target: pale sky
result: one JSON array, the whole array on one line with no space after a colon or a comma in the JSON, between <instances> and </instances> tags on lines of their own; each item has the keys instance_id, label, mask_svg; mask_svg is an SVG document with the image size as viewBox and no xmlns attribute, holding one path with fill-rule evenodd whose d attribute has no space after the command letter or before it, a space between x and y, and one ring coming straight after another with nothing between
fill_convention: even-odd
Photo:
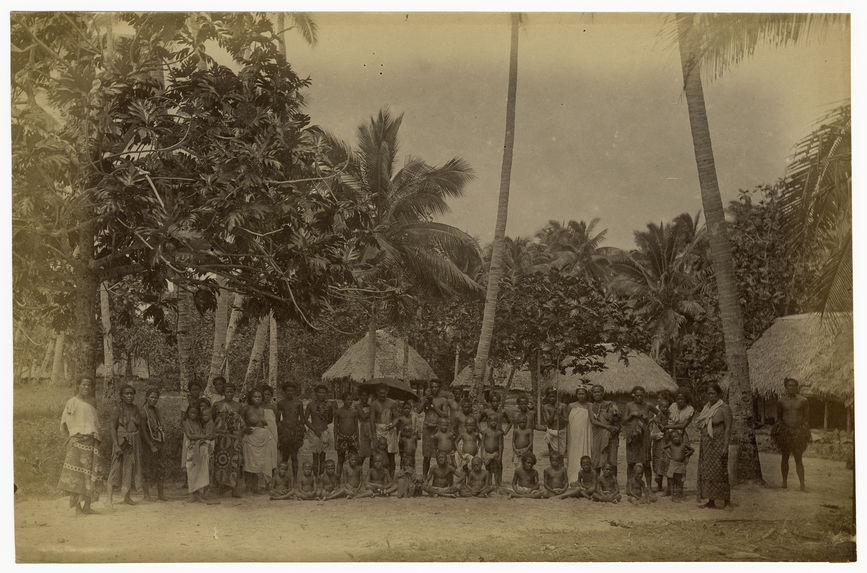
<instances>
[{"instance_id":1,"label":"pale sky","mask_svg":"<svg viewBox=\"0 0 867 573\"><path fill-rule=\"evenodd\" d=\"M598 229L608 228L607 246L632 247L632 232L652 221L666 221L685 211L695 213L701 205L677 50L664 39L665 16L650 14L530 14L520 33L515 147L507 234L529 236L550 220L602 218ZM503 146L509 39L508 14L345 14L313 14L319 25L319 44L311 49L296 37L289 37L290 61L301 75L309 75L313 83L306 96L312 121L354 144L356 127L387 105L394 113L404 113L399 158L413 155L439 165L455 155L465 158L477 173L462 199L451 201L453 212L441 219L488 243L493 237ZM735 199L738 189L776 181L783 173L793 146L820 116L850 95L849 32L843 27L823 40L803 47L782 49L763 48L720 80L704 87L723 200Z\"/></svg>"}]
</instances>

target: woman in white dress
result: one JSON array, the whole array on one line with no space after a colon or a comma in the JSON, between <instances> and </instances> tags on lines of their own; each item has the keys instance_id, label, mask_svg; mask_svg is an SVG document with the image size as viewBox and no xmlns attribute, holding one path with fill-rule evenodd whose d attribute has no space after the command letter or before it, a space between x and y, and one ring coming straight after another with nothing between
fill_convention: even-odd
<instances>
[{"instance_id":1,"label":"woman in white dress","mask_svg":"<svg viewBox=\"0 0 867 573\"><path fill-rule=\"evenodd\" d=\"M592 426L590 421L588 395L586 388L580 386L576 391L576 401L569 405L566 453L567 463L567 473L570 483L576 480L580 469L580 461L583 456L590 456L592 447Z\"/></svg>"}]
</instances>

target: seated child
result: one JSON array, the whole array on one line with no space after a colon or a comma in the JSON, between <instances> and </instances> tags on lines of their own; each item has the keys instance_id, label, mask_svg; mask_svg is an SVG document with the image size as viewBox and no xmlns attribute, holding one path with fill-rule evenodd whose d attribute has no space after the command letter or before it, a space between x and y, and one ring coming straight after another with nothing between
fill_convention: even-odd
<instances>
[{"instance_id":1,"label":"seated child","mask_svg":"<svg viewBox=\"0 0 867 573\"><path fill-rule=\"evenodd\" d=\"M533 467L536 463L536 458L534 454L528 451L523 454L521 467L516 469L512 481L511 488L503 488L504 492L508 494L509 498L519 497L526 498L542 498L542 492L539 480L538 471Z\"/></svg>"},{"instance_id":2,"label":"seated child","mask_svg":"<svg viewBox=\"0 0 867 573\"><path fill-rule=\"evenodd\" d=\"M402 412L400 417L396 420L395 424L398 429L399 436L399 440L398 444L400 456L400 468L404 469L404 460L406 459L409 468L414 472L418 438L412 413L412 406L409 402L405 402L402 407Z\"/></svg>"},{"instance_id":3,"label":"seated child","mask_svg":"<svg viewBox=\"0 0 867 573\"><path fill-rule=\"evenodd\" d=\"M437 454L441 452L445 453L450 464L454 465L455 441L455 437L449 426L449 422L447 418L439 418L437 430L433 436Z\"/></svg>"},{"instance_id":4,"label":"seated child","mask_svg":"<svg viewBox=\"0 0 867 573\"><path fill-rule=\"evenodd\" d=\"M492 483L498 488L502 482L502 472L503 432L500 426L499 418L494 416L487 417L487 427L482 430L482 445L480 457L487 470L491 475Z\"/></svg>"},{"instance_id":5,"label":"seated child","mask_svg":"<svg viewBox=\"0 0 867 573\"><path fill-rule=\"evenodd\" d=\"M637 462L634 466L633 472L627 484L627 491L628 501L635 504L643 504L655 502L656 498L651 495L648 487L644 480L644 464Z\"/></svg>"},{"instance_id":6,"label":"seated child","mask_svg":"<svg viewBox=\"0 0 867 573\"><path fill-rule=\"evenodd\" d=\"M459 494L464 497L487 497L494 489L491 483L491 477L488 471L484 468L481 458L476 456L472 460L469 470L466 474L465 481L460 487Z\"/></svg>"},{"instance_id":7,"label":"seated child","mask_svg":"<svg viewBox=\"0 0 867 573\"><path fill-rule=\"evenodd\" d=\"M393 482L391 474L385 464L385 458L380 454L376 454L373 459L373 464L368 473L368 479L367 484L369 488L375 496L388 496L396 491L396 486Z\"/></svg>"},{"instance_id":8,"label":"seated child","mask_svg":"<svg viewBox=\"0 0 867 573\"><path fill-rule=\"evenodd\" d=\"M311 462L305 462L302 466L302 474L298 479L295 492L295 498L303 500L312 500L316 498L317 490L317 481L313 471L313 466Z\"/></svg>"},{"instance_id":9,"label":"seated child","mask_svg":"<svg viewBox=\"0 0 867 573\"><path fill-rule=\"evenodd\" d=\"M414 472L414 459L402 456L400 469L395 477L396 490L398 498L415 497L417 493L418 480Z\"/></svg>"},{"instance_id":10,"label":"seated child","mask_svg":"<svg viewBox=\"0 0 867 573\"><path fill-rule=\"evenodd\" d=\"M576 480L570 484L570 489L558 497L562 499L569 497L592 499L597 487L597 476L592 467L592 462L590 456L582 456L580 460L580 469Z\"/></svg>"},{"instance_id":11,"label":"seated child","mask_svg":"<svg viewBox=\"0 0 867 573\"><path fill-rule=\"evenodd\" d=\"M349 456L348 463L344 467L341 477L341 486L339 490L330 496L326 497L326 500L335 499L342 497L355 498L369 497L373 495L366 485L359 457L356 453L352 452Z\"/></svg>"},{"instance_id":12,"label":"seated child","mask_svg":"<svg viewBox=\"0 0 867 573\"><path fill-rule=\"evenodd\" d=\"M288 470L288 464L284 462L279 463L273 476L270 486L272 499L279 498L291 492L293 488L292 477Z\"/></svg>"},{"instance_id":13,"label":"seated child","mask_svg":"<svg viewBox=\"0 0 867 573\"><path fill-rule=\"evenodd\" d=\"M614 472L614 466L607 462L603 467L600 475L598 479L596 491L591 498L595 501L617 503L621 500L621 496L616 476Z\"/></svg>"},{"instance_id":14,"label":"seated child","mask_svg":"<svg viewBox=\"0 0 867 573\"><path fill-rule=\"evenodd\" d=\"M471 416L466 419L461 432L458 436L456 447L456 457L457 466L464 474L468 471L473 459L479 454L480 438L478 431L478 426L475 418Z\"/></svg>"},{"instance_id":15,"label":"seated child","mask_svg":"<svg viewBox=\"0 0 867 573\"><path fill-rule=\"evenodd\" d=\"M519 413L516 417L516 423L517 427L514 427L512 431L513 451L513 463L517 469L523 463L522 459L525 454L533 451L533 428L528 426L528 419L525 414Z\"/></svg>"},{"instance_id":16,"label":"seated child","mask_svg":"<svg viewBox=\"0 0 867 573\"><path fill-rule=\"evenodd\" d=\"M335 493L340 490L340 477L337 471L337 465L333 459L326 460L325 471L319 478L318 493L317 497L321 500L325 500Z\"/></svg>"},{"instance_id":17,"label":"seated child","mask_svg":"<svg viewBox=\"0 0 867 573\"><path fill-rule=\"evenodd\" d=\"M550 454L550 467L543 472L543 488L544 486L543 496L549 498L559 496L566 493L569 487L567 471L563 462L564 458L562 454L556 451Z\"/></svg>"},{"instance_id":18,"label":"seated child","mask_svg":"<svg viewBox=\"0 0 867 573\"><path fill-rule=\"evenodd\" d=\"M683 436L683 432L679 430L672 430L669 443L664 448L669 458L669 464L667 470L668 485L671 490L672 500L678 502L683 501L684 481L687 466L689 459L694 452L688 443L684 443Z\"/></svg>"},{"instance_id":19,"label":"seated child","mask_svg":"<svg viewBox=\"0 0 867 573\"><path fill-rule=\"evenodd\" d=\"M445 452L439 451L436 457L437 464L430 468L423 490L429 495L435 497L440 496L455 497L456 488L454 483L455 479L455 469L448 462L448 458Z\"/></svg>"}]
</instances>

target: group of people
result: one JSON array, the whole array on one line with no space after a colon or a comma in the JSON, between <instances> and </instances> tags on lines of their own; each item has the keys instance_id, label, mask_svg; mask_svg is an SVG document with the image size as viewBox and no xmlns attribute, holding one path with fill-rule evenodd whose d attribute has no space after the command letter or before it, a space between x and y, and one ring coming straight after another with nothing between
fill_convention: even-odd
<instances>
[{"instance_id":1,"label":"group of people","mask_svg":"<svg viewBox=\"0 0 867 573\"><path fill-rule=\"evenodd\" d=\"M728 453L732 416L718 385L709 385L701 411L697 415L685 391L662 392L649 401L644 387L636 386L622 411L599 386L577 388L573 401L566 403L554 389L548 391L537 415L526 396L518 396L516 413L506 414L500 394L492 393L480 408L467 399L459 401L433 380L420 401L393 401L386 385L378 386L374 393L344 394L337 403L328 399L328 388L319 384L306 407L291 382L283 385L283 398L276 402L270 386L248 390L244 405L236 401L237 388L219 377L211 381L218 400L210 403L196 382L189 387L188 404L183 413L183 444L181 457L191 501L213 503L220 494L241 495L242 485L251 493L270 493L271 499L326 499L380 496L488 496L493 494L534 498L580 498L616 503L622 499L617 477L618 450L622 433L626 449L625 498L636 504L657 501L652 491L682 501L686 468L694 452L686 432L691 422L699 434L697 496L707 508L729 506ZM145 499L165 500L166 436L158 406L159 389L147 388L141 409L135 403L135 388L127 385L120 389L121 403L111 421L112 456L108 481L109 503L118 487L124 503L135 505L130 492L143 488ZM67 402L61 423L69 438L59 487L70 494L70 506L89 514L100 477L99 424L92 397L92 380L82 378L76 395ZM806 399L797 392L797 382L789 378L773 435L783 455L783 484L785 488L790 453L795 455L797 473L803 487L802 454L808 440ZM544 431L549 463L540 476L534 446L534 431ZM503 483L504 445L510 433L514 471L511 483ZM310 456L299 468L299 452L306 441ZM422 473L416 473L417 442L421 441ZM337 459L325 458L333 446Z\"/></svg>"}]
</instances>

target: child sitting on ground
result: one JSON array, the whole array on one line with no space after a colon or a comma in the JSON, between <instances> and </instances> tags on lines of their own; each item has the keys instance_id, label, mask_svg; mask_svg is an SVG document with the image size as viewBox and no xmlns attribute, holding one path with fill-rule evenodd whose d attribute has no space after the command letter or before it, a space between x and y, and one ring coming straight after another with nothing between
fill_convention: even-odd
<instances>
[{"instance_id":1,"label":"child sitting on ground","mask_svg":"<svg viewBox=\"0 0 867 573\"><path fill-rule=\"evenodd\" d=\"M414 461L407 457L402 456L400 469L395 477L396 490L398 498L415 497L417 493L417 479L414 473Z\"/></svg>"},{"instance_id":2,"label":"child sitting on ground","mask_svg":"<svg viewBox=\"0 0 867 573\"><path fill-rule=\"evenodd\" d=\"M543 484L544 488L543 495L549 498L559 496L566 493L569 485L567 471L563 462L564 456L558 452L554 452L550 454L550 467L543 472Z\"/></svg>"},{"instance_id":3,"label":"child sitting on ground","mask_svg":"<svg viewBox=\"0 0 867 573\"><path fill-rule=\"evenodd\" d=\"M436 457L437 464L430 468L423 490L429 495L433 497L441 496L450 497L456 497L455 476L455 469L448 462L448 458L445 452L439 451Z\"/></svg>"},{"instance_id":4,"label":"child sitting on ground","mask_svg":"<svg viewBox=\"0 0 867 573\"><path fill-rule=\"evenodd\" d=\"M686 469L689 459L694 452L693 448L683 440L683 432L679 430L670 430L671 434L669 443L665 447L669 460L667 471L667 477L669 488L671 491L672 501L679 502L683 500L684 484Z\"/></svg>"},{"instance_id":5,"label":"child sitting on ground","mask_svg":"<svg viewBox=\"0 0 867 573\"><path fill-rule=\"evenodd\" d=\"M325 471L319 478L317 498L324 501L340 489L340 478L337 472L337 465L334 460L330 459L326 461L325 467Z\"/></svg>"},{"instance_id":6,"label":"child sitting on ground","mask_svg":"<svg viewBox=\"0 0 867 573\"><path fill-rule=\"evenodd\" d=\"M570 489L559 497L563 499L570 497L592 499L597 487L597 476L592 467L592 462L590 456L582 456L580 460L580 469L576 480L570 484Z\"/></svg>"},{"instance_id":7,"label":"child sitting on ground","mask_svg":"<svg viewBox=\"0 0 867 573\"><path fill-rule=\"evenodd\" d=\"M401 416L394 422L398 429L399 437L400 466L403 470L405 463L404 459L414 473L418 438L412 413L412 405L408 402L403 403Z\"/></svg>"},{"instance_id":8,"label":"child sitting on ground","mask_svg":"<svg viewBox=\"0 0 867 573\"><path fill-rule=\"evenodd\" d=\"M292 491L293 487L291 475L288 470L288 465L285 461L278 464L278 465L271 482L271 499L279 498L287 494Z\"/></svg>"},{"instance_id":9,"label":"child sitting on ground","mask_svg":"<svg viewBox=\"0 0 867 573\"><path fill-rule=\"evenodd\" d=\"M536 463L536 458L534 454L528 451L523 454L521 461L522 466L516 469L512 481L511 488L503 488L504 492L511 498L517 497L526 498L542 498L542 491L540 485L538 471L533 467Z\"/></svg>"},{"instance_id":10,"label":"child sitting on ground","mask_svg":"<svg viewBox=\"0 0 867 573\"><path fill-rule=\"evenodd\" d=\"M592 497L594 501L617 503L621 500L621 496L616 476L614 472L614 466L607 462L603 467L597 482L597 488Z\"/></svg>"},{"instance_id":11,"label":"child sitting on ground","mask_svg":"<svg viewBox=\"0 0 867 573\"><path fill-rule=\"evenodd\" d=\"M533 428L528 426L528 418L524 413L519 413L516 417L516 427L512 429L513 453L513 463L517 469L522 463L524 454L533 452Z\"/></svg>"},{"instance_id":12,"label":"child sitting on ground","mask_svg":"<svg viewBox=\"0 0 867 573\"><path fill-rule=\"evenodd\" d=\"M396 486L393 482L391 474L385 464L385 460L384 456L378 454L373 457L373 466L369 469L367 485L375 496L388 496L396 491Z\"/></svg>"},{"instance_id":13,"label":"child sitting on ground","mask_svg":"<svg viewBox=\"0 0 867 573\"><path fill-rule=\"evenodd\" d=\"M487 497L494 489L491 483L491 477L488 471L484 467L480 457L474 457L466 474L465 481L461 486L459 492L462 497Z\"/></svg>"},{"instance_id":14,"label":"child sitting on ground","mask_svg":"<svg viewBox=\"0 0 867 573\"><path fill-rule=\"evenodd\" d=\"M297 499L306 500L312 500L316 498L317 490L317 481L313 471L313 464L309 462L305 462L302 466L302 474L298 479L297 486L295 492Z\"/></svg>"},{"instance_id":15,"label":"child sitting on ground","mask_svg":"<svg viewBox=\"0 0 867 573\"><path fill-rule=\"evenodd\" d=\"M353 498L358 498L369 497L373 495L371 491L367 488L362 469L359 456L354 452L349 455L348 463L344 467L340 482L341 486L339 490L326 498L326 500L335 499L342 497Z\"/></svg>"},{"instance_id":16,"label":"child sitting on ground","mask_svg":"<svg viewBox=\"0 0 867 573\"><path fill-rule=\"evenodd\" d=\"M481 459L487 470L491 475L492 482L495 487L500 487L502 483L502 474L503 434L500 424L499 417L490 415L487 419L487 427L482 430L482 440Z\"/></svg>"},{"instance_id":17,"label":"child sitting on ground","mask_svg":"<svg viewBox=\"0 0 867 573\"><path fill-rule=\"evenodd\" d=\"M634 466L633 473L630 477L627 484L627 491L628 501L634 504L645 504L655 502L656 498L651 495L649 488L644 479L644 464L637 462Z\"/></svg>"}]
</instances>

